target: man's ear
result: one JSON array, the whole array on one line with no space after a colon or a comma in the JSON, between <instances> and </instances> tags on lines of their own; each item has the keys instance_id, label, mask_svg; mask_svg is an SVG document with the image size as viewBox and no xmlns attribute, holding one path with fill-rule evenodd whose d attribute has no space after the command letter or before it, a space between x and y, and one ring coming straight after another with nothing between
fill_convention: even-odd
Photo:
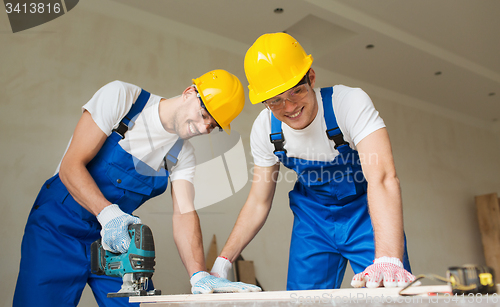
<instances>
[{"instance_id":1,"label":"man's ear","mask_svg":"<svg viewBox=\"0 0 500 307\"><path fill-rule=\"evenodd\" d=\"M196 95L196 91L194 87L195 86L190 86L188 87L183 91L182 95L184 100L185 100L191 96L189 95Z\"/></svg>"},{"instance_id":2,"label":"man's ear","mask_svg":"<svg viewBox=\"0 0 500 307\"><path fill-rule=\"evenodd\" d=\"M315 72L312 67L311 69L310 67L309 73L310 87L313 88L314 88L315 82Z\"/></svg>"}]
</instances>

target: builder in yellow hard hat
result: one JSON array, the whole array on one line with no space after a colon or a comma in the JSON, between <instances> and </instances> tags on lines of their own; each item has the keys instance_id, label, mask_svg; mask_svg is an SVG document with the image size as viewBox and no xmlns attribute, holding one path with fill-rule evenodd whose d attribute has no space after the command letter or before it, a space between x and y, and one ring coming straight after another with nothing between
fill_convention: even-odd
<instances>
[{"instance_id":1,"label":"builder in yellow hard hat","mask_svg":"<svg viewBox=\"0 0 500 307\"><path fill-rule=\"evenodd\" d=\"M44 184L30 214L23 239L20 269L14 299L14 306L76 306L84 287L88 283L100 305L111 306L130 306L127 298L106 298L108 292L119 292L122 285L122 278L95 275L90 273L89 253L91 243L101 237L104 248L115 253L126 253L130 244L128 225L140 223L140 219L130 215L147 200L165 192L169 177L172 183L174 239L181 257L191 279L193 293L259 291L258 287L241 283L235 283L211 276L206 270L199 220L195 210L181 215L180 207L194 208L193 182L195 165L193 147L187 140L194 136L206 134L219 127L229 132L231 121L242 111L244 104L244 91L237 77L223 70L214 70L199 77L178 96L167 99L149 93L137 86L119 81L112 82L99 89L83 108L83 113L78 123L69 146L55 175Z\"/></svg>"},{"instance_id":2,"label":"builder in yellow hard hat","mask_svg":"<svg viewBox=\"0 0 500 307\"><path fill-rule=\"evenodd\" d=\"M348 260L356 274L351 283L354 287L390 287L406 285L415 278L410 272L403 229L403 217L399 181L396 175L389 137L384 123L369 97L362 89L338 85L314 90L316 75L311 67L313 59L292 36L284 33L273 33L260 36L246 53L244 65L249 85L249 97L253 104L263 103L266 107L255 120L251 133L251 147L254 160L254 178L250 193L231 234L212 270L212 275L225 277L231 264L264 224L273 200L280 163L296 172L298 177L294 188L289 194L291 209L295 215L290 249L287 290L340 288Z\"/></svg>"}]
</instances>

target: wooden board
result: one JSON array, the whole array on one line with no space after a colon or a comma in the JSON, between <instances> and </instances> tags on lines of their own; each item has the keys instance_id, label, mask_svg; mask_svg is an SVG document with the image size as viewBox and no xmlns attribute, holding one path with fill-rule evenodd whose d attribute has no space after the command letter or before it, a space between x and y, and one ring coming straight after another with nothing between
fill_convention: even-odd
<instances>
[{"instance_id":1,"label":"wooden board","mask_svg":"<svg viewBox=\"0 0 500 307\"><path fill-rule=\"evenodd\" d=\"M486 265L490 266L495 271L495 281L499 283L500 265L500 208L498 196L495 192L492 194L488 194L475 197L479 226L481 232L483 248L486 261Z\"/></svg>"},{"instance_id":2,"label":"wooden board","mask_svg":"<svg viewBox=\"0 0 500 307\"><path fill-rule=\"evenodd\" d=\"M271 291L243 293L196 294L151 296L133 297L130 298L130 303L142 303L141 306L149 306L150 303L159 306L166 306L173 303L191 303L191 304L211 302L215 303L220 302L233 302L238 305L238 302L251 301L255 303L261 302L263 303L272 301L275 302L279 301L286 302L295 303L305 302L309 299L324 300L329 300L333 301L350 299L359 301L374 300L384 297L389 301L388 297L403 299L408 297L400 297L399 292L402 288L377 288L373 289L363 288L347 288L343 289L314 290L292 291ZM428 296L429 292L451 292L451 287L447 285L438 285L434 286L420 286L407 289L406 293L413 293ZM393 300L394 304L398 301Z\"/></svg>"}]
</instances>

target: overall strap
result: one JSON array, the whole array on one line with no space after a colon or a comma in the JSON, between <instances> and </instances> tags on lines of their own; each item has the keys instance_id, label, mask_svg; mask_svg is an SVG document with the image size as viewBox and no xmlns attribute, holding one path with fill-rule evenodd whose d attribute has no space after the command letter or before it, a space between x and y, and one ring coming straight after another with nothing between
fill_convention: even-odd
<instances>
[{"instance_id":1,"label":"overall strap","mask_svg":"<svg viewBox=\"0 0 500 307\"><path fill-rule=\"evenodd\" d=\"M182 148L184 140L182 138L178 138L177 140L167 153L164 158L164 166L166 170L170 173L172 168L173 167L177 164L178 160L178 156Z\"/></svg>"},{"instance_id":2,"label":"overall strap","mask_svg":"<svg viewBox=\"0 0 500 307\"><path fill-rule=\"evenodd\" d=\"M338 126L334 112L332 103L333 89L331 86L326 88L321 88L320 91L323 103L324 115L325 120L327 127L326 133L329 140L333 140L335 144L334 148L337 149L340 147L342 149L346 147L349 147L349 143L345 141L342 132Z\"/></svg>"},{"instance_id":3,"label":"overall strap","mask_svg":"<svg viewBox=\"0 0 500 307\"><path fill-rule=\"evenodd\" d=\"M121 139L125 139L125 133L134 126L135 123L131 120L140 113L141 113L147 103L149 99L151 94L141 88L141 92L137 99L127 114L120 122L118 127L113 130ZM176 165L178 161L178 156L182 148L184 140L179 137L177 140L169 151L164 158L165 169L170 172L172 167Z\"/></svg>"},{"instance_id":4,"label":"overall strap","mask_svg":"<svg viewBox=\"0 0 500 307\"><path fill-rule=\"evenodd\" d=\"M116 133L123 139L125 138L125 134L135 123L131 120L141 112L147 103L150 97L150 93L142 89L141 88L141 93L127 114L120 122L118 127L112 130Z\"/></svg>"},{"instance_id":5,"label":"overall strap","mask_svg":"<svg viewBox=\"0 0 500 307\"><path fill-rule=\"evenodd\" d=\"M275 147L274 153L276 154L279 153L286 154L286 150L284 148L284 136L282 130L282 122L277 119L271 112L271 129L270 140L271 142Z\"/></svg>"}]
</instances>

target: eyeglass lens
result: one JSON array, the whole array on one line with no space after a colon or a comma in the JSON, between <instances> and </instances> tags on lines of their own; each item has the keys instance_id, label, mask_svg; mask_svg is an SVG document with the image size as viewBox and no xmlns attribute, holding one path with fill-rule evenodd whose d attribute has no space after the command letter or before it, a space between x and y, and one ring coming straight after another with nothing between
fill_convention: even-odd
<instances>
[{"instance_id":1,"label":"eyeglass lens","mask_svg":"<svg viewBox=\"0 0 500 307\"><path fill-rule=\"evenodd\" d=\"M288 100L295 103L298 102L305 97L308 91L306 84L301 84L287 91L279 96L274 97L263 102L269 107L274 110L278 110L282 108L285 104L285 100L289 99Z\"/></svg>"}]
</instances>

